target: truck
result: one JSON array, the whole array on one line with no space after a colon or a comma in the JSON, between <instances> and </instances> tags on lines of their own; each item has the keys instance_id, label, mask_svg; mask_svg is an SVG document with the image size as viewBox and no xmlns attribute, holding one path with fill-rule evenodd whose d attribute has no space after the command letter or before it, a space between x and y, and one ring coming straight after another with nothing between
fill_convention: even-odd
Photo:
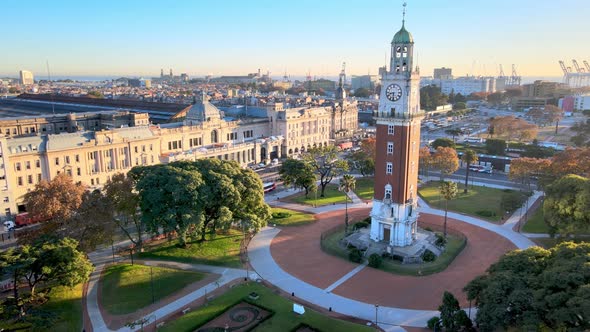
<instances>
[{"instance_id":1,"label":"truck","mask_svg":"<svg viewBox=\"0 0 590 332\"><path fill-rule=\"evenodd\" d=\"M29 216L28 212L24 212L16 215L15 221L15 225L17 228L45 221L47 220L40 217L33 217Z\"/></svg>"},{"instance_id":2,"label":"truck","mask_svg":"<svg viewBox=\"0 0 590 332\"><path fill-rule=\"evenodd\" d=\"M338 144L338 148L341 150L347 150L352 148L353 147L353 143L351 142L343 142Z\"/></svg>"}]
</instances>

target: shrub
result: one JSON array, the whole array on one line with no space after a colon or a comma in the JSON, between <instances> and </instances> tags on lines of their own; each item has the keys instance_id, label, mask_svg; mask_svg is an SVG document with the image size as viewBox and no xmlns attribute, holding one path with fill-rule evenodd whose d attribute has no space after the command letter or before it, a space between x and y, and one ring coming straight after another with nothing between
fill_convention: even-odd
<instances>
[{"instance_id":1,"label":"shrub","mask_svg":"<svg viewBox=\"0 0 590 332\"><path fill-rule=\"evenodd\" d=\"M367 217L362 220L362 221L368 224L372 223L371 222L371 217Z\"/></svg>"},{"instance_id":2,"label":"shrub","mask_svg":"<svg viewBox=\"0 0 590 332\"><path fill-rule=\"evenodd\" d=\"M363 259L362 251L356 248L353 248L349 250L349 260L356 263L361 263Z\"/></svg>"},{"instance_id":3,"label":"shrub","mask_svg":"<svg viewBox=\"0 0 590 332\"><path fill-rule=\"evenodd\" d=\"M358 222L353 225L353 229L356 230L360 229L361 228L367 228L369 225L370 224L363 221L359 222Z\"/></svg>"},{"instance_id":4,"label":"shrub","mask_svg":"<svg viewBox=\"0 0 590 332\"><path fill-rule=\"evenodd\" d=\"M379 254L375 253L374 253L369 256L369 261L368 265L371 267L375 268L379 268L382 264L382 258Z\"/></svg>"},{"instance_id":5,"label":"shrub","mask_svg":"<svg viewBox=\"0 0 590 332\"><path fill-rule=\"evenodd\" d=\"M434 316L428 320L427 323L427 328L431 330L440 330L441 325L440 323L440 319L438 316Z\"/></svg>"},{"instance_id":6,"label":"shrub","mask_svg":"<svg viewBox=\"0 0 590 332\"><path fill-rule=\"evenodd\" d=\"M435 245L438 247L444 247L446 245L447 241L447 239L442 235L438 233L436 233L435 236L436 236Z\"/></svg>"},{"instance_id":7,"label":"shrub","mask_svg":"<svg viewBox=\"0 0 590 332\"><path fill-rule=\"evenodd\" d=\"M496 215L496 213L492 211L488 210L478 210L480 211L476 211L476 214L483 217L492 217Z\"/></svg>"},{"instance_id":8,"label":"shrub","mask_svg":"<svg viewBox=\"0 0 590 332\"><path fill-rule=\"evenodd\" d=\"M291 213L287 212L275 212L273 213L272 214L272 218L275 219L280 219L287 218L291 216Z\"/></svg>"},{"instance_id":9,"label":"shrub","mask_svg":"<svg viewBox=\"0 0 590 332\"><path fill-rule=\"evenodd\" d=\"M399 255L393 254L391 258L394 260L396 260L400 262L403 262L404 258L403 256Z\"/></svg>"},{"instance_id":10,"label":"shrub","mask_svg":"<svg viewBox=\"0 0 590 332\"><path fill-rule=\"evenodd\" d=\"M422 260L425 262L431 262L435 261L437 257L436 256L433 252L427 249L426 249L422 255Z\"/></svg>"}]
</instances>

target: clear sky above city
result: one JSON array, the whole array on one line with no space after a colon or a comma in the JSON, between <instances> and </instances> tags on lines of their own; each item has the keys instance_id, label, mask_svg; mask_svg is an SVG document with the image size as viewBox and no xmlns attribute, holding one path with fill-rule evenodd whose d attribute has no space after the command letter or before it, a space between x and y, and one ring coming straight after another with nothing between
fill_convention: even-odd
<instances>
[{"instance_id":1,"label":"clear sky above city","mask_svg":"<svg viewBox=\"0 0 590 332\"><path fill-rule=\"evenodd\" d=\"M308 72L317 77L337 75L342 63L346 61L348 74L376 74L378 66L383 65L391 38L401 25L403 0L334 1L330 0L250 0L148 1L144 0L82 1L46 0L32 1L2 1L0 17L4 31L0 49L0 75L15 77L20 69L32 70L38 78L46 75L46 60L54 75L101 75L158 76L161 68L172 68L175 74L206 75L244 74L259 69L277 77L285 73L301 76ZM406 28L413 34L422 75L430 75L434 67L452 67L455 75L497 75L499 63L509 73L511 64L516 64L520 75L529 76L561 76L558 60L590 60L590 45L588 41L590 4L589 0L503 0L485 1L463 0L407 0Z\"/></svg>"}]
</instances>

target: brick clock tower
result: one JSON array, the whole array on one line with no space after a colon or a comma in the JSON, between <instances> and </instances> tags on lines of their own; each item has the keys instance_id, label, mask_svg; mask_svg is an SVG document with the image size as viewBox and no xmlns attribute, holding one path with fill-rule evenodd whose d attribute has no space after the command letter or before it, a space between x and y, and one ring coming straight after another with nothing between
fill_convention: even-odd
<instances>
[{"instance_id":1,"label":"brick clock tower","mask_svg":"<svg viewBox=\"0 0 590 332\"><path fill-rule=\"evenodd\" d=\"M385 71L381 78L382 86L378 111L375 115L376 121L376 151L373 207L371 213L372 221L370 235L371 240L386 243L391 246L409 246L416 240L418 211L417 206L417 183L420 137L420 127L423 114L420 110L419 89L419 69L414 67L413 58L414 42L412 36L405 28L405 5L401 29L395 34L391 43L390 71Z\"/></svg>"}]
</instances>

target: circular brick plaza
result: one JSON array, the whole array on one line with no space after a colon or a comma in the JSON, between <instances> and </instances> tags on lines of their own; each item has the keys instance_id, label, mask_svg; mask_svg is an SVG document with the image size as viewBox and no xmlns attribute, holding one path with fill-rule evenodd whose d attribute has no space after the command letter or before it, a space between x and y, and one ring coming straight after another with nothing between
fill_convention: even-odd
<instances>
[{"instance_id":1,"label":"circular brick plaza","mask_svg":"<svg viewBox=\"0 0 590 332\"><path fill-rule=\"evenodd\" d=\"M440 304L444 291L450 291L457 297L463 307L468 307L468 302L462 288L475 277L484 273L487 268L506 252L517 248L509 240L491 231L449 218L448 227L464 234L468 238L466 247L444 271L432 275L419 277L396 275L368 267L364 268L330 291L334 294L367 303L372 303L384 306L424 310L436 310ZM289 274L305 282L324 290L359 265L323 252L320 246L320 234L344 223L344 210L316 214L316 223L293 227L284 227L271 243L271 254L278 265ZM430 214L421 213L419 223L442 225L444 218ZM369 215L370 208L349 209L350 220L360 220Z\"/></svg>"}]
</instances>

